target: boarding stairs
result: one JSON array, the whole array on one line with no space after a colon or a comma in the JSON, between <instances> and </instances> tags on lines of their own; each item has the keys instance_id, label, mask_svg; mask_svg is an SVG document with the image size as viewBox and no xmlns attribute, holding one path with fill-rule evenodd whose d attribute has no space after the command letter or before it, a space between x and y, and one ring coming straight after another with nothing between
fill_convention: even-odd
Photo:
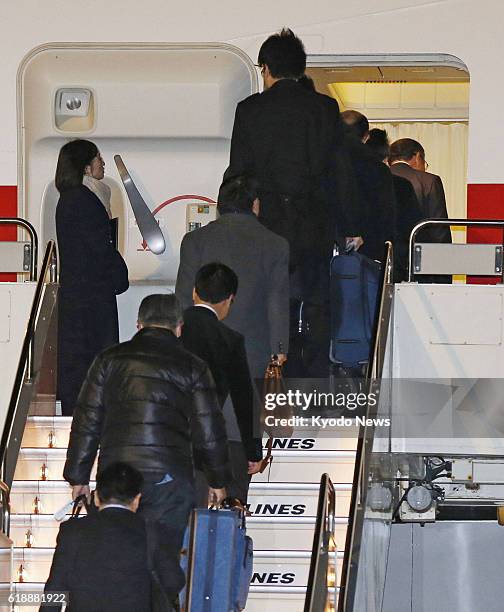
<instances>
[{"instance_id":1,"label":"boarding stairs","mask_svg":"<svg viewBox=\"0 0 504 612\"><path fill-rule=\"evenodd\" d=\"M254 542L254 569L247 608L250 612L324 612L335 609L339 581L345 574L342 567L345 545L348 549L347 525L355 490L352 486L362 463L362 431L354 424L329 429L298 427L290 438L276 438L273 443L271 465L261 474L255 475L250 487L247 529ZM56 310L57 286L55 282L54 243L49 243L44 258L25 337L2 438L1 484L6 483L10 488L10 499L2 499L2 529L12 539L12 549L0 545L0 591L13 590L19 594L41 591L48 576L59 526L53 515L71 499L71 489L62 477L72 419L62 415L54 393ZM390 285L384 282L369 378L379 378L386 341L389 313L383 310L384 299L390 292ZM12 608L24 611L38 608L25 606ZM391 264L385 267L389 281L391 277ZM90 477L95 477L96 465Z\"/></svg>"},{"instance_id":2,"label":"boarding stairs","mask_svg":"<svg viewBox=\"0 0 504 612\"><path fill-rule=\"evenodd\" d=\"M388 612L405 609L468 612L501 610L502 529L480 512L504 505L502 467L504 460L500 420L496 425L499 439L458 437L440 438L434 425L431 433L429 412L422 436L396 437L390 430L385 438L375 437L373 427L365 426L358 432L332 430L331 438L309 429L295 430L292 438L276 440L271 468L252 480L248 530L255 542L255 565L247 611L325 612L334 609L334 595L338 592L338 612ZM367 416L386 415L397 408L397 380L419 379L419 373L432 380L482 378L485 391L490 364L496 380L502 380L500 360L487 361L488 345L501 348L504 290L500 287L429 286L410 283L393 288L388 256L368 380L380 389L380 400L375 412L367 406ZM70 499L70 488L61 480L71 420L58 416L54 395L44 396L39 387L44 368L43 359L55 345L45 338L23 345L21 363L26 363L16 376L15 389L3 429L0 485L2 529L12 537L12 550L4 539L0 542L0 593L11 588L20 593L41 590L49 572L58 526L51 515ZM426 527L426 515L415 514L415 503L406 508L401 492L418 486L418 460L448 458L454 469L453 483L439 481L447 496L439 509L452 512L448 520L436 519L435 504L426 510L433 515ZM335 485L335 521L329 521L336 536L336 548L327 546L326 531L320 536L321 499L318 480L327 471ZM417 407L408 391L407 413L424 419L424 405L437 409L437 403L425 402L425 392L443 388L438 384L422 388ZM40 306L29 316L39 324L28 325L27 337L49 326L42 297ZM428 265L428 249L442 248L458 262L457 245L422 245L422 258L413 267ZM470 404L462 410L463 423L477 424L478 411ZM461 564L458 560L475 552L477 544L481 550L477 565ZM502 247L490 244L494 273L502 274L502 264L494 262ZM425 592L437 593L436 607L422 598ZM400 525L393 519L400 506L406 517ZM461 311L456 317L446 305L448 298ZM335 561L336 571L327 571L328 560ZM40 277L47 274L47 251ZM445 589L449 581L457 581L457 589ZM471 601L488 601L483 609ZM55 297L49 282L45 294ZM485 470L475 479L471 470ZM11 506L9 531L6 509ZM428 355L419 365L417 356ZM38 608L22 606L19 611Z\"/></svg>"},{"instance_id":3,"label":"boarding stairs","mask_svg":"<svg viewBox=\"0 0 504 612\"><path fill-rule=\"evenodd\" d=\"M308 578L321 472L327 471L331 476L336 490L336 541L344 545L355 453L356 437L348 434L339 438L317 438L296 430L291 440L277 439L277 445L288 448L274 449L271 470L255 477L252 483L249 498L251 515L247 521L247 529L254 541L254 571L247 611L302 612ZM61 479L71 423L71 417L51 416L30 416L27 421L11 494L11 521L10 536L13 541L13 574L14 588L19 592L41 590L49 571L59 525L52 515L70 500L70 487ZM341 562L342 552L336 551L336 556ZM302 451L291 446L302 446L306 447Z\"/></svg>"},{"instance_id":4,"label":"boarding stairs","mask_svg":"<svg viewBox=\"0 0 504 612\"><path fill-rule=\"evenodd\" d=\"M34 298L40 302L37 308L32 308L33 326L28 326L27 337L32 334L30 342L23 344L22 359L26 357L25 369L17 374L15 392L10 402L2 444L7 449L3 461L2 481L10 483L10 517L4 517L3 529L11 535L12 547L0 547L0 593L11 590L19 594L41 591L48 576L59 526L52 515L70 500L71 490L62 476L72 418L57 416L61 411L53 393L46 393L47 374L54 378L55 337L55 283L48 278L51 256L48 246L41 271L41 278L45 278L45 286ZM329 556L336 566L336 572L331 571L328 583L330 593L335 594L343 553L354 470L358 429L343 428L332 432L330 437L315 430L299 429L288 439L279 438L274 442L272 463L264 473L254 476L250 490L247 529L254 541L254 569L247 611L301 612L304 608L309 577L321 475L328 472L335 489L335 528L337 549L329 551ZM11 608L25 612L38 608L24 605ZM38 329L43 329L43 337L37 338Z\"/></svg>"}]
</instances>

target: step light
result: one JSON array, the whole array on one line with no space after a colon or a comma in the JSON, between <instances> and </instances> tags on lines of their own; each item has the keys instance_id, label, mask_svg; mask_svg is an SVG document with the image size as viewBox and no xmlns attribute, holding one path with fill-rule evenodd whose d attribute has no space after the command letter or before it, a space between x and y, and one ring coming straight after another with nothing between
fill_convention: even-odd
<instances>
[{"instance_id":1,"label":"step light","mask_svg":"<svg viewBox=\"0 0 504 612\"><path fill-rule=\"evenodd\" d=\"M33 545L34 540L33 531L32 533L31 529L28 529L25 534L25 547L27 548L31 548Z\"/></svg>"},{"instance_id":2,"label":"step light","mask_svg":"<svg viewBox=\"0 0 504 612\"><path fill-rule=\"evenodd\" d=\"M28 574L26 568L23 563L21 563L18 568L17 573L17 582L22 583L27 582L28 578Z\"/></svg>"}]
</instances>

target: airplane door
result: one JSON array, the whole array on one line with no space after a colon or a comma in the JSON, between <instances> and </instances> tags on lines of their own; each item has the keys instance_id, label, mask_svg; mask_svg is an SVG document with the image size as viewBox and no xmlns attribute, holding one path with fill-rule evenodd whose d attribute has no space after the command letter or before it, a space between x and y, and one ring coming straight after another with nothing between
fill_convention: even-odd
<instances>
[{"instance_id":1,"label":"airplane door","mask_svg":"<svg viewBox=\"0 0 504 612\"><path fill-rule=\"evenodd\" d=\"M140 298L160 287L172 288L177 273L180 242L189 224L194 227L214 218L217 191L228 162L230 140L236 103L258 90L257 74L252 60L238 48L222 43L155 44L55 43L36 48L25 57L18 72L19 196L19 213L36 227L42 247L55 234L54 215L58 197L53 181L59 149L71 139L84 138L96 143L106 163L105 180L112 189L112 212L119 220L119 248L128 265L132 287L120 302L120 309L129 309L126 326L121 325L121 337L130 335ZM163 232L166 244L166 250L158 256L150 252L141 235L113 160L114 154L120 154L132 178Z\"/></svg>"}]
</instances>

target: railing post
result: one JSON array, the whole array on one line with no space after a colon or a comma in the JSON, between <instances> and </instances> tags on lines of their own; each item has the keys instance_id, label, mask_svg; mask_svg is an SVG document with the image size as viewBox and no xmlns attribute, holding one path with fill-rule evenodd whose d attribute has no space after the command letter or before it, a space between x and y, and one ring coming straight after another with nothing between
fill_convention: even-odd
<instances>
[{"instance_id":1,"label":"railing post","mask_svg":"<svg viewBox=\"0 0 504 612\"><path fill-rule=\"evenodd\" d=\"M416 236L418 232L426 227L439 226L454 226L461 225L466 227L491 227L504 228L504 220L496 220L480 219L476 220L460 219L427 219L420 222L412 229L409 240L409 259L408 282L412 282L415 275L413 270L414 266L414 252L413 252Z\"/></svg>"},{"instance_id":2,"label":"railing post","mask_svg":"<svg viewBox=\"0 0 504 612\"><path fill-rule=\"evenodd\" d=\"M16 217L9 218L5 217L6 218L0 218L0 225L14 225L22 228L27 231L30 237L31 248L30 251L30 281L37 281L37 271L38 249L38 237L35 229L27 220Z\"/></svg>"},{"instance_id":3,"label":"railing post","mask_svg":"<svg viewBox=\"0 0 504 612\"><path fill-rule=\"evenodd\" d=\"M52 254L52 260L50 266L49 272L50 280L51 283L56 283L58 279L58 272L57 259L55 251L53 251Z\"/></svg>"},{"instance_id":4,"label":"railing post","mask_svg":"<svg viewBox=\"0 0 504 612\"><path fill-rule=\"evenodd\" d=\"M1 465L0 474L0 487L1 507L2 505L1 514L1 524L0 526L2 533L8 537L10 536L10 489L5 482L5 475L6 471L5 466L5 458Z\"/></svg>"},{"instance_id":5,"label":"railing post","mask_svg":"<svg viewBox=\"0 0 504 612\"><path fill-rule=\"evenodd\" d=\"M341 572L340 587L338 602L338 612L351 612L353 608L359 557L363 524L362 523L366 508L368 484L369 457L373 449L374 427L366 424L360 427L357 449L346 541L344 558ZM374 340L366 376L367 392L370 393L374 388L375 381L380 380L385 357L386 343L390 321L389 305L392 301L393 261L393 245L387 241L387 249L382 279L381 294L377 308L377 314L375 326ZM366 411L366 416L370 416L369 404Z\"/></svg>"},{"instance_id":6,"label":"railing post","mask_svg":"<svg viewBox=\"0 0 504 612\"><path fill-rule=\"evenodd\" d=\"M40 316L42 321L47 321L40 309L44 308L43 300L52 297L52 303L50 313L52 313L56 298L56 290L53 289L52 294L46 292L47 286L47 280L51 273L51 265L56 271L55 252L55 245L54 241L49 241L43 261L41 276L38 280L27 326L13 388L1 437L0 448L0 468L1 474L0 491L3 487L2 500L8 511L9 493L9 488L12 484L13 474L21 443L22 434L26 421L32 396L36 376L35 347L34 339ZM36 339L44 347L45 337ZM8 515L1 519L0 520L8 520ZM2 516L6 511L2 509Z\"/></svg>"}]
</instances>

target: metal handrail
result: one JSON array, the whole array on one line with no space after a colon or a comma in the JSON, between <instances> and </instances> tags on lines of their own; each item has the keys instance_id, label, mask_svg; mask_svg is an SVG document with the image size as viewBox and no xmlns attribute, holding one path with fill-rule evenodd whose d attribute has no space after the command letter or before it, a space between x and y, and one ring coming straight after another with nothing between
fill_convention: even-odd
<instances>
[{"instance_id":1,"label":"metal handrail","mask_svg":"<svg viewBox=\"0 0 504 612\"><path fill-rule=\"evenodd\" d=\"M22 228L27 231L30 237L31 248L30 259L30 281L36 281L37 279L38 244L38 237L35 228L27 220L20 218L14 217L12 218L0 218L0 225L15 225Z\"/></svg>"},{"instance_id":2,"label":"metal handrail","mask_svg":"<svg viewBox=\"0 0 504 612\"><path fill-rule=\"evenodd\" d=\"M11 513L10 498L10 488L7 484L0 480L0 495L2 511L1 518L1 524L3 533L8 536L10 532L10 517Z\"/></svg>"},{"instance_id":3,"label":"metal handrail","mask_svg":"<svg viewBox=\"0 0 504 612\"><path fill-rule=\"evenodd\" d=\"M25 413L20 414L18 410L20 397L24 386L32 384L34 379L33 344L46 283L46 278L49 274L49 282L55 282L57 273L56 246L54 241L48 241L41 269L41 274L37 283L20 357L4 427L0 441L0 460L1 480L0 489L2 493L2 502L4 497L10 490L12 483L15 465L7 465L7 456L12 443L17 444L16 461L21 443L22 429L20 435L14 434L20 427L21 416L24 425L28 410L27 406ZM9 536L10 510L8 506L3 508L2 524L1 528L5 534Z\"/></svg>"},{"instance_id":4,"label":"metal handrail","mask_svg":"<svg viewBox=\"0 0 504 612\"><path fill-rule=\"evenodd\" d=\"M374 425L364 425L360 427L356 456L344 556L341 573L338 603L338 612L350 612L353 608L353 599L355 595L357 561L362 535L364 512L366 504L369 466L374 437ZM393 248L391 243L387 241L385 263L382 275L382 282L378 310L375 325L375 331L371 357L367 373L368 392L372 389L375 382L379 380L382 375L391 311L393 279ZM366 419L372 419L378 407L371 408L368 404Z\"/></svg>"},{"instance_id":5,"label":"metal handrail","mask_svg":"<svg viewBox=\"0 0 504 612\"><path fill-rule=\"evenodd\" d=\"M309 573L308 583L305 600L304 612L325 612L328 594L330 585L328 583L328 566L331 541L334 543L336 498L333 484L328 474L324 473L321 478L319 492L316 523L315 527Z\"/></svg>"},{"instance_id":6,"label":"metal handrail","mask_svg":"<svg viewBox=\"0 0 504 612\"><path fill-rule=\"evenodd\" d=\"M461 225L467 227L499 227L504 228L504 220L479 220L457 219L427 219L417 224L411 231L409 242L409 271L408 280L410 283L415 275L413 271L414 253L415 238L419 231L428 226L459 226Z\"/></svg>"}]
</instances>

